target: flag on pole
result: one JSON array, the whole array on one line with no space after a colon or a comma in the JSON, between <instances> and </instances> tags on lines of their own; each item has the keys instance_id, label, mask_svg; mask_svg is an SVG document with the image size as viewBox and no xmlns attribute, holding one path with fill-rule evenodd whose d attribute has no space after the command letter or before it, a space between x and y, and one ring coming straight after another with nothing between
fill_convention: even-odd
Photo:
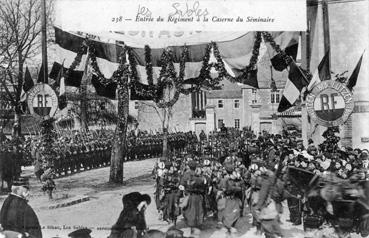
<instances>
[{"instance_id":1,"label":"flag on pole","mask_svg":"<svg viewBox=\"0 0 369 238\"><path fill-rule=\"evenodd\" d=\"M356 85L357 79L360 71L362 60L364 53L364 51L360 58L352 74L348 80L347 84L347 88L351 90L352 91L354 86Z\"/></svg>"},{"instance_id":2,"label":"flag on pole","mask_svg":"<svg viewBox=\"0 0 369 238\"><path fill-rule=\"evenodd\" d=\"M34 86L34 83L28 68L27 66L26 69L24 77L24 82L22 88L21 96L20 101L22 102L26 101L27 95L26 93Z\"/></svg>"},{"instance_id":3,"label":"flag on pole","mask_svg":"<svg viewBox=\"0 0 369 238\"><path fill-rule=\"evenodd\" d=\"M44 65L42 64L38 74L38 78L37 82L40 83L44 82L44 70L43 69Z\"/></svg>"},{"instance_id":4,"label":"flag on pole","mask_svg":"<svg viewBox=\"0 0 369 238\"><path fill-rule=\"evenodd\" d=\"M60 110L64 109L67 105L67 100L66 95L65 84L64 69L63 64L62 67L60 69L57 79L57 84L59 84L59 94L58 103L58 107Z\"/></svg>"},{"instance_id":5,"label":"flag on pole","mask_svg":"<svg viewBox=\"0 0 369 238\"><path fill-rule=\"evenodd\" d=\"M331 77L329 66L329 51L327 51L325 55L322 59L318 66L313 75L313 77L309 84L307 88L308 91L311 91L315 85L316 85L322 81L326 80L330 80L331 79L330 75Z\"/></svg>"},{"instance_id":6,"label":"flag on pole","mask_svg":"<svg viewBox=\"0 0 369 238\"><path fill-rule=\"evenodd\" d=\"M302 71L300 67L293 61L292 61L289 66L289 72L288 79L285 86L281 100L278 107L278 112L282 112L293 106L296 101L300 96L300 94L303 88L309 84L308 80L307 80L305 75Z\"/></svg>"}]
</instances>

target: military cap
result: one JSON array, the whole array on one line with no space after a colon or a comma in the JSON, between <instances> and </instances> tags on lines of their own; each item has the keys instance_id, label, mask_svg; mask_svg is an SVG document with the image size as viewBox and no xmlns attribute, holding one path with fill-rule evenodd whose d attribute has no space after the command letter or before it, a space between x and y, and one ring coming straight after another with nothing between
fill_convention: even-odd
<instances>
[{"instance_id":1,"label":"military cap","mask_svg":"<svg viewBox=\"0 0 369 238\"><path fill-rule=\"evenodd\" d=\"M68 234L69 237L74 238L91 238L90 233L92 232L91 230L87 228L82 228L84 229L79 229Z\"/></svg>"}]
</instances>

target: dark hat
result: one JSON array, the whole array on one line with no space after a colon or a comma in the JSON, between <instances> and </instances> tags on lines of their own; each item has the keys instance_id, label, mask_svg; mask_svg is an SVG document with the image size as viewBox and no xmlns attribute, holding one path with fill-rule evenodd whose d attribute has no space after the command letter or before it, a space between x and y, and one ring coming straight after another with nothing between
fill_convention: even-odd
<instances>
[{"instance_id":1,"label":"dark hat","mask_svg":"<svg viewBox=\"0 0 369 238\"><path fill-rule=\"evenodd\" d=\"M29 183L28 178L21 177L17 180L13 181L13 186L21 186L26 188L29 189Z\"/></svg>"},{"instance_id":2,"label":"dark hat","mask_svg":"<svg viewBox=\"0 0 369 238\"><path fill-rule=\"evenodd\" d=\"M193 160L192 160L188 162L188 166L192 169L195 169L197 166L197 162Z\"/></svg>"},{"instance_id":3,"label":"dark hat","mask_svg":"<svg viewBox=\"0 0 369 238\"><path fill-rule=\"evenodd\" d=\"M141 194L138 192L134 192L124 195L122 199L123 205L125 208L131 206L137 206L139 203L141 199Z\"/></svg>"},{"instance_id":4,"label":"dark hat","mask_svg":"<svg viewBox=\"0 0 369 238\"><path fill-rule=\"evenodd\" d=\"M79 229L72 232L68 234L69 237L74 238L91 238L90 233L92 232L91 230L87 228L82 228L84 229Z\"/></svg>"},{"instance_id":5,"label":"dark hat","mask_svg":"<svg viewBox=\"0 0 369 238\"><path fill-rule=\"evenodd\" d=\"M147 194L142 194L140 198L140 202L145 201L148 203L146 204L150 204L151 202L151 197Z\"/></svg>"}]
</instances>

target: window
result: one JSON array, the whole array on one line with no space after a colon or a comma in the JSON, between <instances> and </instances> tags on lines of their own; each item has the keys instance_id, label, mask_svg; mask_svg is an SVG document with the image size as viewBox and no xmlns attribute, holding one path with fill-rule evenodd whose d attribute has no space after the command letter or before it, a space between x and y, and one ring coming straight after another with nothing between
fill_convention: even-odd
<instances>
[{"instance_id":1,"label":"window","mask_svg":"<svg viewBox=\"0 0 369 238\"><path fill-rule=\"evenodd\" d=\"M139 103L140 102L136 101L135 102L134 108L137 109L139 108Z\"/></svg>"},{"instance_id":2,"label":"window","mask_svg":"<svg viewBox=\"0 0 369 238\"><path fill-rule=\"evenodd\" d=\"M240 100L234 100L234 108L239 108L240 106Z\"/></svg>"},{"instance_id":3,"label":"window","mask_svg":"<svg viewBox=\"0 0 369 238\"><path fill-rule=\"evenodd\" d=\"M223 108L224 104L223 106L223 100L218 100L218 108Z\"/></svg>"},{"instance_id":4,"label":"window","mask_svg":"<svg viewBox=\"0 0 369 238\"><path fill-rule=\"evenodd\" d=\"M218 119L218 128L221 128L223 124L223 119Z\"/></svg>"},{"instance_id":5,"label":"window","mask_svg":"<svg viewBox=\"0 0 369 238\"><path fill-rule=\"evenodd\" d=\"M206 105L206 92L202 91L198 92L193 92L191 97L192 101L192 118L204 118L206 117L206 113L205 109Z\"/></svg>"},{"instance_id":6,"label":"window","mask_svg":"<svg viewBox=\"0 0 369 238\"><path fill-rule=\"evenodd\" d=\"M280 101L280 92L278 91L274 92L271 92L271 103L279 103Z\"/></svg>"},{"instance_id":7,"label":"window","mask_svg":"<svg viewBox=\"0 0 369 238\"><path fill-rule=\"evenodd\" d=\"M257 89L252 89L252 104L256 104L257 102Z\"/></svg>"},{"instance_id":8,"label":"window","mask_svg":"<svg viewBox=\"0 0 369 238\"><path fill-rule=\"evenodd\" d=\"M234 120L235 122L235 128L238 129L240 128L240 119L236 119Z\"/></svg>"}]
</instances>

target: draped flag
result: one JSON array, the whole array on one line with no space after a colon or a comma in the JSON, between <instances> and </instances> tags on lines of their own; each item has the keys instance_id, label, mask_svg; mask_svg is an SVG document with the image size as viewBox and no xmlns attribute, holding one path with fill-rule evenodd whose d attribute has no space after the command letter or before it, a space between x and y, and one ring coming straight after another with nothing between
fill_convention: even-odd
<instances>
[{"instance_id":1,"label":"draped flag","mask_svg":"<svg viewBox=\"0 0 369 238\"><path fill-rule=\"evenodd\" d=\"M289 66L289 73L288 77L282 97L278 107L278 112L282 112L293 106L296 101L300 96L300 94L303 88L309 84L307 83L309 83L301 69L294 61L292 61Z\"/></svg>"},{"instance_id":2,"label":"draped flag","mask_svg":"<svg viewBox=\"0 0 369 238\"><path fill-rule=\"evenodd\" d=\"M282 71L286 69L288 65L287 64L281 55L282 54L278 54L271 58L271 63L274 69L278 71ZM296 58L298 50L298 44L296 41L295 44L293 44L285 48L284 52L295 60L296 60Z\"/></svg>"},{"instance_id":3,"label":"draped flag","mask_svg":"<svg viewBox=\"0 0 369 238\"><path fill-rule=\"evenodd\" d=\"M360 71L362 60L364 53L363 53L360 58L352 74L348 80L347 84L347 88L351 90L352 92L353 87L356 85L358 76Z\"/></svg>"},{"instance_id":4,"label":"draped flag","mask_svg":"<svg viewBox=\"0 0 369 238\"><path fill-rule=\"evenodd\" d=\"M113 82L107 85L105 85L101 84L97 76L96 75L92 75L92 77L91 82L95 89L97 94L100 96L106 97L110 99L115 100L116 98L116 94L117 84Z\"/></svg>"},{"instance_id":5,"label":"draped flag","mask_svg":"<svg viewBox=\"0 0 369 238\"><path fill-rule=\"evenodd\" d=\"M80 71L70 70L68 76L69 77L64 77L65 86L80 87L83 74L83 71ZM61 64L57 62L54 62L51 70L49 74L49 76L50 78L55 80L57 84L56 86L59 86L58 76L62 69L63 71L63 76L66 76L66 73L68 69L66 68Z\"/></svg>"},{"instance_id":6,"label":"draped flag","mask_svg":"<svg viewBox=\"0 0 369 238\"><path fill-rule=\"evenodd\" d=\"M148 44L151 48L151 58L152 60L154 84L156 83L161 70L160 63L162 54L167 47L170 47L173 53L174 65L176 72L179 72L179 65L184 44L188 47L189 56L186 62L185 73L184 79L198 78L203 64L203 60L208 44L211 40L217 44L221 58L224 62L226 71L231 75L237 77L242 70L247 66L252 55L254 40L254 32L203 32L191 34L178 40L171 39L172 45L168 45L165 39L160 38L156 39L149 39L149 42L137 40L128 33L108 32L110 33L102 33L93 38L93 41L97 63L102 73L106 78L110 78L113 72L118 68L119 56L123 49L122 46L117 45L115 41L122 41L130 48L137 65L138 78L140 83L148 85L146 72L145 49L144 45ZM75 33L63 31L61 28L55 27L56 54L59 58L59 64L64 60L66 67L71 65L84 40L87 35L83 35ZM298 42L299 32L272 32L271 34L276 42L283 49ZM80 65L74 70L81 71L87 57L83 56ZM272 54L273 50L269 47L264 54Z\"/></svg>"},{"instance_id":7,"label":"draped flag","mask_svg":"<svg viewBox=\"0 0 369 238\"><path fill-rule=\"evenodd\" d=\"M329 51L328 51L323 58L319 64L318 67L314 73L313 77L310 82L307 88L308 91L311 91L315 85L316 85L322 81L326 80L330 80L331 78L329 66Z\"/></svg>"}]
</instances>

